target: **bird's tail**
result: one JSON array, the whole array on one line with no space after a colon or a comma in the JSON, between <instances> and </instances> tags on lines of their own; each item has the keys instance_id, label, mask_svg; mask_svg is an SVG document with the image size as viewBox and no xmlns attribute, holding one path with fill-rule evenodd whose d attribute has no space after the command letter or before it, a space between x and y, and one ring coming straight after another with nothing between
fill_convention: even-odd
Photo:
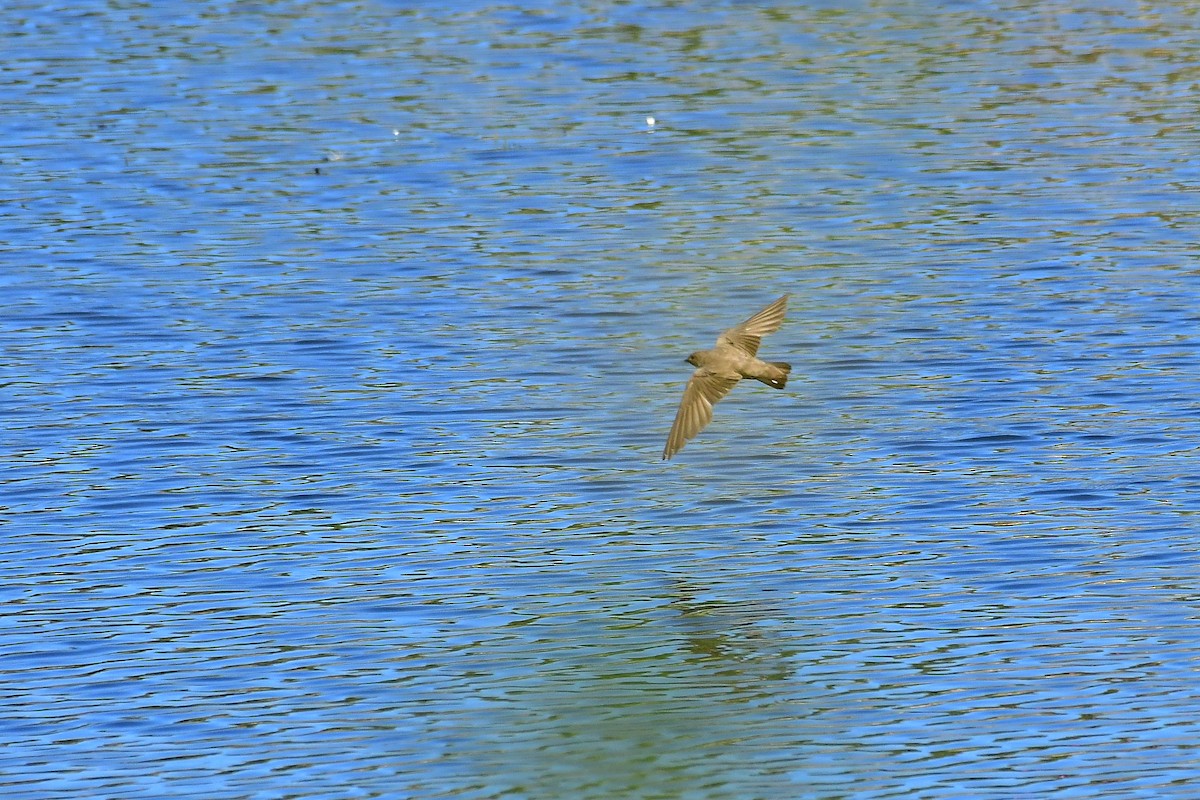
<instances>
[{"instance_id":1,"label":"bird's tail","mask_svg":"<svg viewBox=\"0 0 1200 800\"><path fill-rule=\"evenodd\" d=\"M783 362L766 362L769 369L765 370L763 374L755 378L761 382L776 389L781 389L785 388L791 368L790 364Z\"/></svg>"}]
</instances>

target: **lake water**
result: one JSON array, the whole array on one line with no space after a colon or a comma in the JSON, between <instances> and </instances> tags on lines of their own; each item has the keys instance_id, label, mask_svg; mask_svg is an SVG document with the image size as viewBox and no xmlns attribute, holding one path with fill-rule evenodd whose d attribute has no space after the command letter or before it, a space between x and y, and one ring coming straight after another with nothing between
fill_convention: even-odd
<instances>
[{"instance_id":1,"label":"lake water","mask_svg":"<svg viewBox=\"0 0 1200 800\"><path fill-rule=\"evenodd\" d=\"M1196 119L1200 18L1191 3L633 3L10 3L2 21L0 436L6 465L1 482L0 789L6 798L468 798L1195 798L1200 790L1200 247ZM790 317L761 353L795 365L787 390L742 384L717 408L714 422L670 463L659 458L689 367L682 358L786 291Z\"/></svg>"}]
</instances>

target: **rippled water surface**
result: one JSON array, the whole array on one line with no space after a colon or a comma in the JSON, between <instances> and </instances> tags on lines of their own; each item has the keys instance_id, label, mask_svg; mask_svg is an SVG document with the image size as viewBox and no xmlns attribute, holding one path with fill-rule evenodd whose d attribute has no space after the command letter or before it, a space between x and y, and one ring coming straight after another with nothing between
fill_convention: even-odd
<instances>
[{"instance_id":1,"label":"rippled water surface","mask_svg":"<svg viewBox=\"0 0 1200 800\"><path fill-rule=\"evenodd\" d=\"M1195 798L1200 790L1200 561L1200 261L1196 98L1200 80L1200 13L1191 3L635 3L15 3L4 13L0 158L0 439L7 464L0 481L0 695L4 700L0 788L6 798L1014 798ZM795 365L786 391L742 384L717 408L714 423L669 463L659 457L695 348L787 291L790 317L761 353Z\"/></svg>"}]
</instances>

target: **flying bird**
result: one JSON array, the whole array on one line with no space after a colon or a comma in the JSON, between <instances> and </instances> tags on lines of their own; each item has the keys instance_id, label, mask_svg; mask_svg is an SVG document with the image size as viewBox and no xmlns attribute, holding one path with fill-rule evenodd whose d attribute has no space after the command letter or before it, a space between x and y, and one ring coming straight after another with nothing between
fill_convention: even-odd
<instances>
[{"instance_id":1,"label":"flying bird","mask_svg":"<svg viewBox=\"0 0 1200 800\"><path fill-rule=\"evenodd\" d=\"M713 349L693 352L685 361L697 368L688 382L663 452L662 460L668 460L680 450L712 420L713 406L728 393L741 378L752 378L779 390L785 387L791 367L788 363L763 361L756 357L762 337L779 329L784 319L788 295L784 295L746 321L722 333Z\"/></svg>"}]
</instances>

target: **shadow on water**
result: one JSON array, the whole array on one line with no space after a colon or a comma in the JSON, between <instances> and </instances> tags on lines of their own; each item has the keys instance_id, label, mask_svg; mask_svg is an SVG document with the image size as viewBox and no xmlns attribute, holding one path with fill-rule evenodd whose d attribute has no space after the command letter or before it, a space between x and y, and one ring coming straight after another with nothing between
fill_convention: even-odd
<instances>
[{"instance_id":1,"label":"shadow on water","mask_svg":"<svg viewBox=\"0 0 1200 800\"><path fill-rule=\"evenodd\" d=\"M820 698L795 680L795 632L785 633L784 609L763 601L703 599L709 592L681 576L661 573L658 595L624 595L617 586L589 597L595 613L566 621L550 617L531 620L521 634L538 657L534 671L522 679L498 681L486 703L492 723L487 734L473 731L462 762L519 792L537 796L616 797L774 797L790 795L806 764L794 756L797 745L819 752L832 735L827 722L810 722ZM487 647L471 655L487 661Z\"/></svg>"}]
</instances>

